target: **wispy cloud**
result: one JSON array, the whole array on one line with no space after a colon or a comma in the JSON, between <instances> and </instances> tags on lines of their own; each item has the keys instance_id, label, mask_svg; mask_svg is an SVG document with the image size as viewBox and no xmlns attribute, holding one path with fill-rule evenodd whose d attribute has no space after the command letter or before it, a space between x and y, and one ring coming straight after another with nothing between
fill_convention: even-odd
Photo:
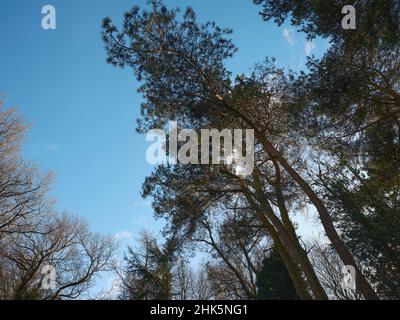
<instances>
[{"instance_id":1,"label":"wispy cloud","mask_svg":"<svg viewBox=\"0 0 400 320\"><path fill-rule=\"evenodd\" d=\"M133 235L132 233L125 230L123 231L117 232L114 236L116 240L120 241L127 240L129 241L133 239Z\"/></svg>"},{"instance_id":2,"label":"wispy cloud","mask_svg":"<svg viewBox=\"0 0 400 320\"><path fill-rule=\"evenodd\" d=\"M311 41L307 41L305 44L304 50L306 55L306 56L310 56L315 47L315 44Z\"/></svg>"},{"instance_id":3,"label":"wispy cloud","mask_svg":"<svg viewBox=\"0 0 400 320\"><path fill-rule=\"evenodd\" d=\"M45 144L45 146L48 150L53 151L57 150L59 148L54 144Z\"/></svg>"},{"instance_id":4,"label":"wispy cloud","mask_svg":"<svg viewBox=\"0 0 400 320\"><path fill-rule=\"evenodd\" d=\"M289 28L284 27L282 31L282 33L285 39L289 44L290 45L294 45L294 41L293 30L291 29L287 29Z\"/></svg>"},{"instance_id":5,"label":"wispy cloud","mask_svg":"<svg viewBox=\"0 0 400 320\"><path fill-rule=\"evenodd\" d=\"M133 204L133 208L135 209L147 207L151 207L151 201L147 200L142 200L140 201L135 201Z\"/></svg>"}]
</instances>

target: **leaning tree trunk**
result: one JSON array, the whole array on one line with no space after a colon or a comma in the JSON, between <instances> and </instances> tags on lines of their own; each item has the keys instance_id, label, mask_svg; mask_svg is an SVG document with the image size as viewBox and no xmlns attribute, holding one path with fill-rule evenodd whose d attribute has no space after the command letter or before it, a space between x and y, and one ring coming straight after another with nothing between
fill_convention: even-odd
<instances>
[{"instance_id":1,"label":"leaning tree trunk","mask_svg":"<svg viewBox=\"0 0 400 320\"><path fill-rule=\"evenodd\" d=\"M269 154L275 157L277 161L278 161L291 177L300 187L316 208L325 231L328 238L337 252L339 256L345 265L349 265L354 267L356 274L356 283L357 289L361 292L365 299L376 300L379 298L357 265L352 255L339 236L335 228L326 206L324 204L318 196L304 179L290 165L279 151L257 130L255 130L256 137L260 142Z\"/></svg>"},{"instance_id":2,"label":"leaning tree trunk","mask_svg":"<svg viewBox=\"0 0 400 320\"><path fill-rule=\"evenodd\" d=\"M234 113L253 129L254 129L255 137L262 145L267 153L271 155L276 159L303 191L316 208L327 236L341 259L345 265L349 265L354 267L356 275L356 283L357 289L361 292L365 299L372 300L377 300L379 298L357 265L350 252L343 242L340 238L334 226L328 211L324 204L318 196L309 185L286 160L283 156L269 141L260 130L259 126L255 125L251 119L240 111L235 108L228 103L221 97L217 95L217 102L222 107Z\"/></svg>"},{"instance_id":3,"label":"leaning tree trunk","mask_svg":"<svg viewBox=\"0 0 400 320\"><path fill-rule=\"evenodd\" d=\"M298 269L297 265L287 251L278 234L266 217L262 214L257 213L259 217L261 224L265 227L268 234L272 239L281 258L288 272L294 286L297 294L300 300L312 300L311 296L307 289L307 287Z\"/></svg>"},{"instance_id":4,"label":"leaning tree trunk","mask_svg":"<svg viewBox=\"0 0 400 320\"><path fill-rule=\"evenodd\" d=\"M262 191L261 182L256 171L253 171L254 186L259 199L258 200L262 209L266 214L275 228L282 241L287 247L290 252L302 268L305 275L309 283L311 289L316 299L323 300L327 300L328 297L319 280L308 258L300 244L295 232L294 236L285 227L275 214ZM283 217L287 214L281 206L280 210Z\"/></svg>"}]
</instances>

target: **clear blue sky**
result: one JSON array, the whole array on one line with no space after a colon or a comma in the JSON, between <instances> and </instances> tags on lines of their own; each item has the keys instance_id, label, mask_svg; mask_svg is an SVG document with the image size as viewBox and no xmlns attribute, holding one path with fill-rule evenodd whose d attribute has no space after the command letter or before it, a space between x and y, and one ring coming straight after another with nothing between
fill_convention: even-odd
<instances>
[{"instance_id":1,"label":"clear blue sky","mask_svg":"<svg viewBox=\"0 0 400 320\"><path fill-rule=\"evenodd\" d=\"M129 70L117 69L105 63L105 53L100 33L102 19L109 15L118 25L124 12L134 5L145 6L145 1L123 0L1 0L0 5L0 93L6 96L6 106L14 106L19 109L31 128L27 137L24 154L42 169L54 171L56 175L53 194L57 201L57 208L85 217L93 230L121 235L125 243L131 242L130 237L136 238L139 231L144 228L156 230L159 225L152 218L151 206L140 198L141 185L145 177L153 168L146 163L145 153L147 145L144 136L135 133L135 120L139 115L140 96L136 92L138 84ZM327 41L318 41L307 45L303 36L287 25L279 28L272 23L263 22L251 0L164 0L166 5L176 7L193 6L199 21L216 21L219 26L233 28L234 32L232 38L240 50L227 66L235 73L247 73L255 63L262 61L267 56L276 57L278 66L300 70L304 65L307 53L319 55L327 48ZM57 15L57 29L46 31L41 28L41 8L47 4L55 5Z\"/></svg>"}]
</instances>

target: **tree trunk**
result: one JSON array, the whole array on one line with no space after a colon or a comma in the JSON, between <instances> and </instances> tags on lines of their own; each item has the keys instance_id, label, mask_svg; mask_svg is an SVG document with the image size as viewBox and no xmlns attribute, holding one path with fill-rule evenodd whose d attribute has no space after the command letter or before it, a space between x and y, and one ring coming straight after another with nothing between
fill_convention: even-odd
<instances>
[{"instance_id":1,"label":"tree trunk","mask_svg":"<svg viewBox=\"0 0 400 320\"><path fill-rule=\"evenodd\" d=\"M379 298L357 265L350 252L338 235L327 209L323 203L309 185L289 164L279 151L257 130L255 130L256 136L267 152L276 158L276 159L300 187L316 208L319 214L320 219L327 236L345 265L349 265L354 267L356 274L356 280L357 290L361 292L366 300L377 300Z\"/></svg>"},{"instance_id":2,"label":"tree trunk","mask_svg":"<svg viewBox=\"0 0 400 320\"><path fill-rule=\"evenodd\" d=\"M285 247L279 237L277 232L269 222L263 214L264 217L259 217L263 226L265 227L269 235L272 239L282 260L284 263L287 270L298 295L300 300L311 300L312 298L310 294L307 289L307 287L299 271L297 266L294 262L292 258L288 253Z\"/></svg>"}]
</instances>

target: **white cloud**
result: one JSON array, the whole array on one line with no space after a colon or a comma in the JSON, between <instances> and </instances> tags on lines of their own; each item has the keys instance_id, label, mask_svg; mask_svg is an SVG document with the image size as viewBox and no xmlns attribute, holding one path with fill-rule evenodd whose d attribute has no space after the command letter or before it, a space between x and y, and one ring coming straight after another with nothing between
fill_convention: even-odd
<instances>
[{"instance_id":1,"label":"white cloud","mask_svg":"<svg viewBox=\"0 0 400 320\"><path fill-rule=\"evenodd\" d=\"M315 46L315 44L311 41L307 41L305 45L304 49L306 56L310 56L312 51L314 50Z\"/></svg>"},{"instance_id":2,"label":"white cloud","mask_svg":"<svg viewBox=\"0 0 400 320\"><path fill-rule=\"evenodd\" d=\"M56 151L58 149L57 145L53 144L52 144L48 143L50 144L45 144L45 146L48 150L52 151Z\"/></svg>"},{"instance_id":3,"label":"white cloud","mask_svg":"<svg viewBox=\"0 0 400 320\"><path fill-rule=\"evenodd\" d=\"M147 200L139 200L141 201L136 201L133 203L133 207L134 209L146 207L151 207L152 203L151 201Z\"/></svg>"},{"instance_id":4,"label":"white cloud","mask_svg":"<svg viewBox=\"0 0 400 320\"><path fill-rule=\"evenodd\" d=\"M114 236L116 240L120 241L125 240L129 240L129 241L133 239L133 235L132 233L125 230L123 231L117 232Z\"/></svg>"},{"instance_id":5,"label":"white cloud","mask_svg":"<svg viewBox=\"0 0 400 320\"><path fill-rule=\"evenodd\" d=\"M286 28L285 26L282 31L282 33L285 39L290 45L294 45L294 43L293 30Z\"/></svg>"}]
</instances>

